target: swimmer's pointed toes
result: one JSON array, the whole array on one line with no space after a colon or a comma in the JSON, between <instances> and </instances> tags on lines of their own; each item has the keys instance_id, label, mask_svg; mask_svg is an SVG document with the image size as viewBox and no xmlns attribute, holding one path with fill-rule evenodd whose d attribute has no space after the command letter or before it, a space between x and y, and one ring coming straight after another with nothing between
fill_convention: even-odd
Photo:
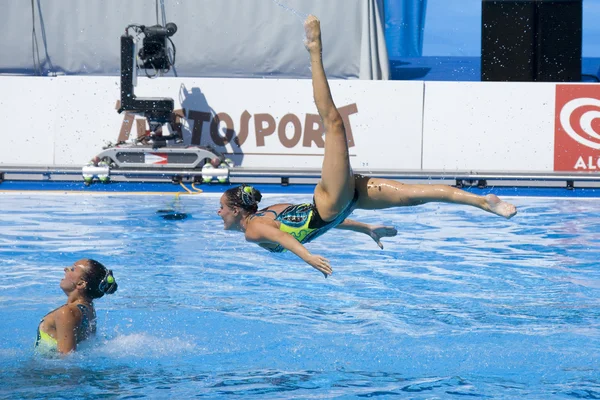
<instances>
[{"instance_id":1,"label":"swimmer's pointed toes","mask_svg":"<svg viewBox=\"0 0 600 400\"><path fill-rule=\"evenodd\" d=\"M506 218L509 219L516 215L517 214L517 210L516 206L510 203L506 202L504 202L505 206Z\"/></svg>"}]
</instances>

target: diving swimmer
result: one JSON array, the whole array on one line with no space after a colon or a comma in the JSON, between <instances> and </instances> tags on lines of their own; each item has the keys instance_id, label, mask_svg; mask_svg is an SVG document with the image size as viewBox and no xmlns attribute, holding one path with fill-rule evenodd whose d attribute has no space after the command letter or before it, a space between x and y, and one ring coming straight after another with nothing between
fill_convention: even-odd
<instances>
[{"instance_id":1,"label":"diving swimmer","mask_svg":"<svg viewBox=\"0 0 600 400\"><path fill-rule=\"evenodd\" d=\"M227 190L221 197L218 215L223 219L224 229L244 232L246 240L274 252L290 251L326 276L333 273L329 261L323 257L309 252L303 245L333 228L352 230L368 234L382 247L380 238L395 236L398 232L392 227L366 225L346 218L356 209L374 210L395 207L414 206L432 202L441 202L472 206L509 219L517 213L515 206L500 199L495 195L480 196L446 185L404 184L396 181L354 174L350 164L347 138L342 118L334 103L323 66L320 21L310 14L304 22L306 36L305 45L310 57L314 100L325 129L325 144L321 178L314 189L313 203L295 205L289 204L277 204L258 210L258 203L262 197L259 191L250 186L244 185Z\"/></svg>"}]
</instances>

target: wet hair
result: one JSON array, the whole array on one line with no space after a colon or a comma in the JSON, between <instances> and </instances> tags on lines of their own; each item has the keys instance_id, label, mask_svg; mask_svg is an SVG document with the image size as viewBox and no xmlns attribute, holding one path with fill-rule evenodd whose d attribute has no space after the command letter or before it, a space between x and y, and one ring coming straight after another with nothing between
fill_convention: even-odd
<instances>
[{"instance_id":1,"label":"wet hair","mask_svg":"<svg viewBox=\"0 0 600 400\"><path fill-rule=\"evenodd\" d=\"M230 207L238 207L252 214L256 213L258 209L258 204L262 198L260 191L246 184L243 184L237 187L226 190L225 194L227 201L227 205Z\"/></svg>"},{"instance_id":2,"label":"wet hair","mask_svg":"<svg viewBox=\"0 0 600 400\"><path fill-rule=\"evenodd\" d=\"M107 269L104 265L97 261L92 259L87 259L87 267L84 268L83 279L87 282L86 293L90 298L95 299L103 297L106 294L111 294L115 292L118 286L111 270Z\"/></svg>"}]
</instances>

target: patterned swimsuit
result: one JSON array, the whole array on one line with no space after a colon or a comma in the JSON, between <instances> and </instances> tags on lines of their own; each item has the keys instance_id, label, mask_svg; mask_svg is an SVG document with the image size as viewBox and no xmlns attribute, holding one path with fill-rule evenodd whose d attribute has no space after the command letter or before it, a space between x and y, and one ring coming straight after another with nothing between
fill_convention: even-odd
<instances>
[{"instance_id":1,"label":"patterned swimsuit","mask_svg":"<svg viewBox=\"0 0 600 400\"><path fill-rule=\"evenodd\" d=\"M353 211L358 199L358 191L355 191L354 197L345 209L332 221L324 221L320 216L314 203L306 203L289 206L277 215L274 211L268 210L262 212L272 212L276 214L275 220L280 222L280 230L289 233L299 242L303 244L311 241L343 222ZM286 250L283 246L277 244L277 247L268 250L274 253L280 253Z\"/></svg>"}]
</instances>

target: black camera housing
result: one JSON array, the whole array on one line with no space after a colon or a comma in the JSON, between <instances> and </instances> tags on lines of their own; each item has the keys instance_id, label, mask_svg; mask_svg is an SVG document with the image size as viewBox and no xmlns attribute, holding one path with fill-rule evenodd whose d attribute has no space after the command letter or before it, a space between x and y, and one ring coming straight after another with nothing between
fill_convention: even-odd
<instances>
[{"instance_id":1,"label":"black camera housing","mask_svg":"<svg viewBox=\"0 0 600 400\"><path fill-rule=\"evenodd\" d=\"M127 111L142 114L147 118L151 127L166 123L170 120L174 107L174 100L170 98L137 98L134 93L133 77L134 75L134 53L135 49L133 37L129 35L123 35L121 38L121 103L118 112Z\"/></svg>"},{"instance_id":2,"label":"black camera housing","mask_svg":"<svg viewBox=\"0 0 600 400\"><path fill-rule=\"evenodd\" d=\"M169 70L172 65L167 52L167 39L177 31L177 26L173 23L168 23L164 27L160 25L148 26L141 26L140 31L145 35L142 43L142 47L138 53L138 56L142 63L141 68L146 69L150 69L161 70L165 72Z\"/></svg>"}]
</instances>

